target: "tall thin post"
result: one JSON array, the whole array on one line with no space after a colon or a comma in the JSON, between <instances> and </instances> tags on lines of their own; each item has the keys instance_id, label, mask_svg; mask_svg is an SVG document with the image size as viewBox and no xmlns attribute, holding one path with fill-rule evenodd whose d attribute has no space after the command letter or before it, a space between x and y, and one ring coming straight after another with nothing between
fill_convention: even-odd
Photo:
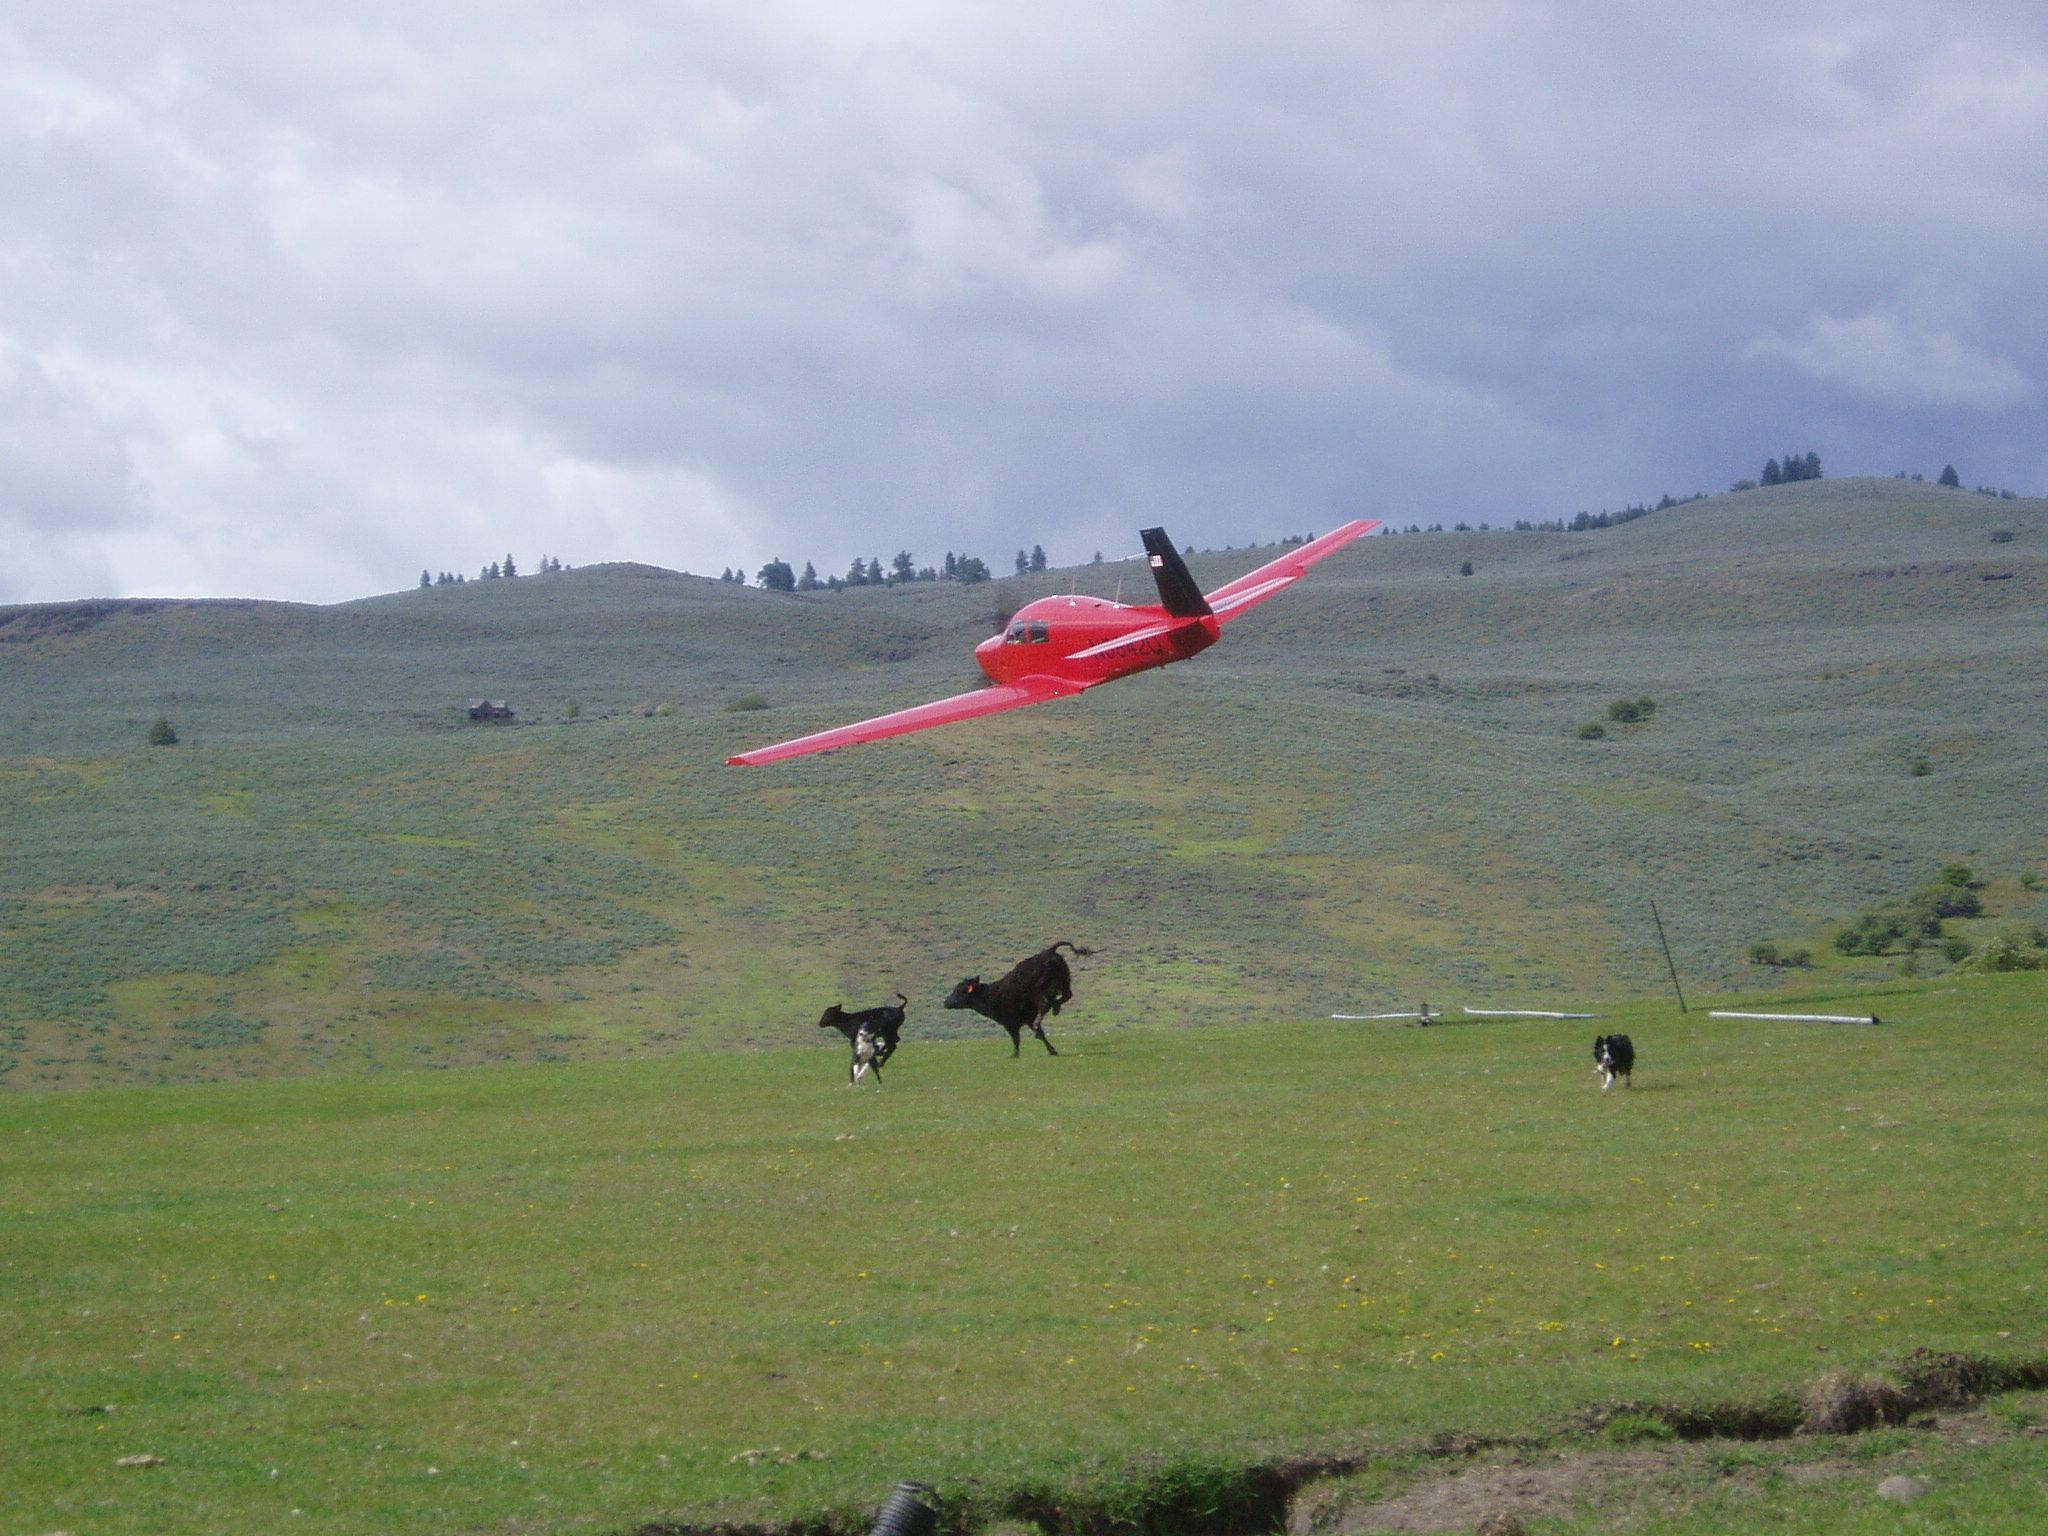
<instances>
[{"instance_id":1,"label":"tall thin post","mask_svg":"<svg viewBox=\"0 0 2048 1536\"><path fill-rule=\"evenodd\" d=\"M1687 1014L1687 1009L1663 926L1654 901L1652 899L1649 904L1673 984L1680 1006L1681 1014Z\"/></svg>"}]
</instances>

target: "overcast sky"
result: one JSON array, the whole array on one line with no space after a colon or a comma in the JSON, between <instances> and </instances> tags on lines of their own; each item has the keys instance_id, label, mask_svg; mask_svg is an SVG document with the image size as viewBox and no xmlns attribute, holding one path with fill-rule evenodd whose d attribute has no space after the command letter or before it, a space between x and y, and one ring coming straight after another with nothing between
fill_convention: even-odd
<instances>
[{"instance_id":1,"label":"overcast sky","mask_svg":"<svg viewBox=\"0 0 2048 1536\"><path fill-rule=\"evenodd\" d=\"M2048 12L2035 0L1735 0L1728 4L1130 0L732 0L728 3L0 0L0 603L115 595L250 596L328 602L415 585L421 571L631 559L707 574L781 558L835 575L857 557L975 553L1001 573L1033 543L1059 565L1134 552L1144 524L1205 547L1262 542L1354 517L1501 524L1724 488L1777 453L1818 451L1829 474L1961 471L1966 484L2048 491Z\"/></svg>"}]
</instances>

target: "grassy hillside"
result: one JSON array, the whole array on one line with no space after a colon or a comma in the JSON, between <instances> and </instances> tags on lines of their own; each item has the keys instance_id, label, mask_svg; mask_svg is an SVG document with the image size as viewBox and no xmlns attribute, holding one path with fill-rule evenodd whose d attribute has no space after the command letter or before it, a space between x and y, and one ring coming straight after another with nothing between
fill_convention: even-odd
<instances>
[{"instance_id":1,"label":"grassy hillside","mask_svg":"<svg viewBox=\"0 0 2048 1536\"><path fill-rule=\"evenodd\" d=\"M727 752L973 685L971 645L1026 599L1061 588L1151 597L1136 561L992 583L785 597L631 566L406 593L328 609L245 603L97 604L0 612L0 1081L21 1088L654 1053L807 1041L822 1005L910 994L914 1037L993 1033L935 1005L950 983L1063 937L1099 947L1054 1035L1432 1003L1561 1005L1666 986L1647 903L1656 900L1689 988L1773 985L1743 959L1754 939L1817 943L1826 925L1961 858L1989 877L2002 919L2048 917L2019 878L2048 867L2048 780L2037 770L2048 705L2048 528L2041 505L1864 480L1800 484L1700 502L1591 534L1400 535L1345 551L1193 663L1022 714L755 771L723 767ZM1576 734L1615 700L1650 697L1656 713L1592 741ZM470 728L460 710L471 695L508 699L518 724ZM1207 586L1265 557L1242 550L1194 557ZM1890 962L1861 960L1832 980L1881 979ZM178 729L178 746L145 745L158 714Z\"/></svg>"},{"instance_id":2,"label":"grassy hillside","mask_svg":"<svg viewBox=\"0 0 2048 1536\"><path fill-rule=\"evenodd\" d=\"M787 1520L830 1508L854 1532L898 1477L930 1479L964 1523L1035 1511L1051 1531L1186 1530L1159 1507L1197 1508L1269 1457L1370 1455L1380 1489L1426 1465L1420 1446L1495 1435L1615 1446L1697 1421L1791 1429L1810 1388L1890 1379L1923 1347L2045 1381L2042 976L2029 973L1826 996L1832 1012L1879 1008L1883 1028L1715 1021L1659 1003L1611 1016L1639 1045L1635 1088L1597 1091L1584 1023L1518 1022L1414 1030L1258 1015L1214 1030L1126 1029L1012 1063L999 1040L907 1041L883 1089L847 1090L841 1052L672 1053L662 1060L13 1096L0 1110L0 1307L11 1322L0 1356L0 1506L23 1531L626 1531L650 1521ZM2012 1430L1943 1468L1912 1529L2033 1531L2048 1513L2042 1446ZM1759 1527L1737 1481L1705 1479L1728 1530ZM1844 1488L1807 1486L1829 1514L1798 1529L1857 1529ZM1824 1436L1805 1455L1906 1455L1895 1438L1866 1453Z\"/></svg>"}]
</instances>

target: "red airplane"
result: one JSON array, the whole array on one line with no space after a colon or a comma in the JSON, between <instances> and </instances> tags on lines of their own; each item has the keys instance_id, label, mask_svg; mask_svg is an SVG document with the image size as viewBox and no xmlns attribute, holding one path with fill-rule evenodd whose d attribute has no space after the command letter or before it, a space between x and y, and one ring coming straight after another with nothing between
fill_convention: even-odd
<instances>
[{"instance_id":1,"label":"red airplane","mask_svg":"<svg viewBox=\"0 0 2048 1536\"><path fill-rule=\"evenodd\" d=\"M1115 679L1191 657L1215 643L1227 623L1301 578L1316 563L1380 525L1360 519L1314 539L1205 596L1161 527L1141 531L1161 600L1158 605L1128 605L1088 596L1048 596L1019 609L1004 632L979 643L974 654L992 686L742 753L727 759L729 765L756 765L890 737L1064 697Z\"/></svg>"}]
</instances>

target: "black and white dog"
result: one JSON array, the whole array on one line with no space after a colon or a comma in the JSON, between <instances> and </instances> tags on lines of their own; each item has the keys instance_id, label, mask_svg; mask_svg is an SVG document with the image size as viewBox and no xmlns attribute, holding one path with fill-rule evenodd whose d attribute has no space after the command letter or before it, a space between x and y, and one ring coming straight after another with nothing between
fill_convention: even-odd
<instances>
[{"instance_id":1,"label":"black and white dog","mask_svg":"<svg viewBox=\"0 0 2048 1536\"><path fill-rule=\"evenodd\" d=\"M1630 1038L1624 1034L1596 1036L1593 1049L1596 1071L1603 1077L1603 1092L1609 1091L1617 1077L1622 1079L1625 1087L1632 1086L1632 1071L1635 1055Z\"/></svg>"},{"instance_id":2,"label":"black and white dog","mask_svg":"<svg viewBox=\"0 0 2048 1536\"><path fill-rule=\"evenodd\" d=\"M898 991L898 1006L882 1006L847 1014L837 1002L824 1011L817 1027L837 1029L847 1038L852 1049L849 1086L855 1086L863 1074L872 1068L879 1087L882 1082L881 1068L897 1049L907 1009L907 997Z\"/></svg>"}]
</instances>

